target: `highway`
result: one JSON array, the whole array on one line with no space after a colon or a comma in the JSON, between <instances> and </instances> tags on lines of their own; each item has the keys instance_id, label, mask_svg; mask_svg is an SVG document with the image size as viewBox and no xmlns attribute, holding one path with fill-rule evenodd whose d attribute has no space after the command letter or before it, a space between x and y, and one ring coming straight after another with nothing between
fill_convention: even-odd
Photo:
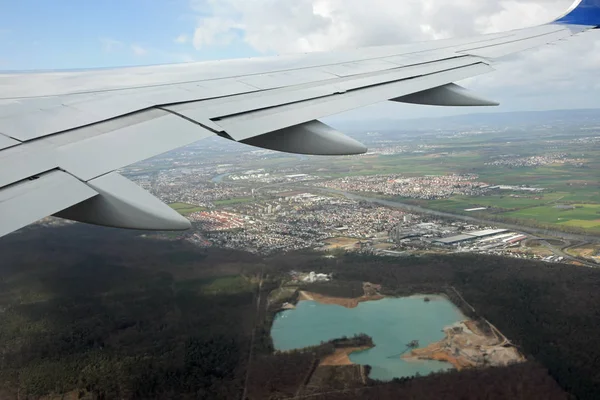
<instances>
[{"instance_id":1,"label":"highway","mask_svg":"<svg viewBox=\"0 0 600 400\"><path fill-rule=\"evenodd\" d=\"M293 190L302 190L340 195L352 200L369 202L395 208L400 208L409 211L421 214L425 214L484 225L494 226L528 234L531 239L537 239L557 256L569 260L578 262L588 267L595 268L599 268L600 266L588 260L569 255L560 248L550 243L546 240L548 236L581 243L596 242L600 239L597 237L579 234L569 233L499 222L471 216L445 212L422 207L393 200L389 200L327 188L316 187L309 184L304 184L283 182L266 185L255 189L255 195L264 189L276 187L284 187ZM571 243L568 247L572 247Z\"/></svg>"},{"instance_id":2,"label":"highway","mask_svg":"<svg viewBox=\"0 0 600 400\"><path fill-rule=\"evenodd\" d=\"M574 261L580 262L586 266L594 268L599 268L600 266L587 260L572 256L566 253L546 240L544 236L555 236L563 239L580 241L584 243L590 241L591 238L596 241L599 239L588 236L561 232L503 223L469 216L453 214L425 208L395 201L376 198L325 188L311 188L311 190L316 190L329 193L342 195L347 198L359 201L366 201L391 207L401 208L418 213L433 215L445 218L451 218L479 224L491 225L512 230L521 233L528 233L531 239L537 239L557 256Z\"/></svg>"}]
</instances>

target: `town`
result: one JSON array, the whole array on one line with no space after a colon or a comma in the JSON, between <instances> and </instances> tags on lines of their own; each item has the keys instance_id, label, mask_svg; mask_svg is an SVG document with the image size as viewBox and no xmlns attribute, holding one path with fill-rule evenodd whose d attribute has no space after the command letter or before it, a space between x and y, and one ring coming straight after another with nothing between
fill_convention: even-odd
<instances>
[{"instance_id":1,"label":"town","mask_svg":"<svg viewBox=\"0 0 600 400\"><path fill-rule=\"evenodd\" d=\"M585 160L568 158L568 155L564 153L558 153L556 154L551 154L526 157L521 157L510 155L496 157L497 159L491 162L485 163L486 166L497 166L520 167L534 167L550 165L570 164L576 166L582 167Z\"/></svg>"},{"instance_id":2,"label":"town","mask_svg":"<svg viewBox=\"0 0 600 400\"><path fill-rule=\"evenodd\" d=\"M351 192L370 192L384 195L427 200L445 198L455 195L480 195L489 190L490 184L477 181L477 175L471 174L454 174L450 175L415 177L407 177L400 175L379 175L342 178L316 184L316 186Z\"/></svg>"},{"instance_id":3,"label":"town","mask_svg":"<svg viewBox=\"0 0 600 400\"><path fill-rule=\"evenodd\" d=\"M151 234L165 240L184 240L203 247L221 247L243 250L259 254L272 254L307 249L326 252L346 251L400 257L430 253L468 252L558 262L583 262L592 265L600 259L596 248L584 248L565 254L562 250L576 243L565 239L555 246L526 230L527 225L499 226L486 217L515 213L519 208L549 202L554 213L581 215L585 208L566 200L568 193L558 193L549 180L522 180L517 176L497 172L516 167L533 169L542 166L562 165L578 169L586 159L575 152L557 151L525 156L516 153L532 154L533 148L517 149L508 142L493 156L471 154L467 168L462 154L448 144L440 145L443 140L474 141L481 131L436 131L433 136L412 136L395 138L388 134L368 132L365 139L372 141L369 152L362 156L331 158L288 155L250 147L217 138L168 153L123 169L121 173L189 219L193 227L190 231ZM569 145L596 144L598 137L586 136L568 139ZM550 138L545 146L558 149L563 141ZM458 154L459 168L451 160ZM42 221L47 224L61 223L51 219ZM430 212L440 205L442 213ZM384 206L376 200L387 200ZM417 161L414 165L405 159Z\"/></svg>"},{"instance_id":4,"label":"town","mask_svg":"<svg viewBox=\"0 0 600 400\"><path fill-rule=\"evenodd\" d=\"M361 201L355 201L339 196L329 196L300 191L280 192L278 197L269 200L259 199L190 213L188 217L193 223L193 230L179 235L180 239L205 247L213 246L243 250L259 254L270 254L305 249L328 252L338 250L398 257L414 254L460 252L467 252L560 262L565 258L528 245L529 239L527 234L506 229L423 215ZM171 239L171 234L163 237Z\"/></svg>"},{"instance_id":5,"label":"town","mask_svg":"<svg viewBox=\"0 0 600 400\"><path fill-rule=\"evenodd\" d=\"M320 180L308 174L286 173L290 171L258 169L219 174L217 180L210 176L227 169L221 165L217 168L192 168L165 170L152 174L139 174L131 178L165 202L179 205L179 210L194 224L191 231L174 234L155 234L167 240L185 240L203 247L213 246L243 250L259 254L270 254L305 249L329 252L337 250L401 257L412 254L459 252L485 253L520 258L540 259L548 261L563 261L562 257L527 247L528 235L519 232L403 210L351 199L335 193L323 193L322 188L356 192L367 191L384 194L418 198L442 198L455 194L480 194L491 189L489 184L478 181L475 174L455 174L443 176L409 177L398 175L381 175Z\"/></svg>"}]
</instances>

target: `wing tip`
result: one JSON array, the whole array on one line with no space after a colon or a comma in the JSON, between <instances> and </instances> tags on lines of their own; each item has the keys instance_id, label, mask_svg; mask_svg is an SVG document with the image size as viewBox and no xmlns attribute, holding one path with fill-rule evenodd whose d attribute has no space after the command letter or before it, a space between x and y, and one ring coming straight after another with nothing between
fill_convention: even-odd
<instances>
[{"instance_id":1,"label":"wing tip","mask_svg":"<svg viewBox=\"0 0 600 400\"><path fill-rule=\"evenodd\" d=\"M552 23L559 24L589 26L597 28L600 26L600 0L575 0L574 2L564 15L557 19Z\"/></svg>"}]
</instances>

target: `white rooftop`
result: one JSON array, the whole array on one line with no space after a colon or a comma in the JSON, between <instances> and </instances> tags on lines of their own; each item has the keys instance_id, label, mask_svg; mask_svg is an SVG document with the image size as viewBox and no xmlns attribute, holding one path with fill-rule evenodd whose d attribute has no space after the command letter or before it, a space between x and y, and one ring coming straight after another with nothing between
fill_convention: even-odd
<instances>
[{"instance_id":1,"label":"white rooftop","mask_svg":"<svg viewBox=\"0 0 600 400\"><path fill-rule=\"evenodd\" d=\"M481 237L493 235L507 232L509 230L505 229L488 229L486 230L475 231L469 232L465 232L465 234L477 237Z\"/></svg>"}]
</instances>

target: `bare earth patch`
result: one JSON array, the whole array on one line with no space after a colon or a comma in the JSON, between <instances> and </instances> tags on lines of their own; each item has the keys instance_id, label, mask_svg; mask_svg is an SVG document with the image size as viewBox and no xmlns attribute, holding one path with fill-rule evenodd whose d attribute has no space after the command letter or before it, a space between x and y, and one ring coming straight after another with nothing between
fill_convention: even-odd
<instances>
[{"instance_id":1,"label":"bare earth patch","mask_svg":"<svg viewBox=\"0 0 600 400\"><path fill-rule=\"evenodd\" d=\"M354 363L350 360L349 355L354 352L358 352L367 350L372 347L366 346L361 347L356 347L340 348L336 349L334 353L322 359L319 366L332 366L353 365Z\"/></svg>"},{"instance_id":2,"label":"bare earth patch","mask_svg":"<svg viewBox=\"0 0 600 400\"><path fill-rule=\"evenodd\" d=\"M469 368L492 366L504 366L525 361L525 359L511 343L499 332L491 326L491 333L487 334L478 329L474 321L463 321L444 328L446 337L440 341L431 344L424 348L414 350L401 357L407 360L417 360L422 359L444 361L451 363L458 370Z\"/></svg>"},{"instance_id":3,"label":"bare earth patch","mask_svg":"<svg viewBox=\"0 0 600 400\"><path fill-rule=\"evenodd\" d=\"M321 294L311 292L301 291L299 293L299 300L308 300L315 301L322 304L333 304L340 305L347 308L353 308L357 307L360 302L369 301L379 300L385 297L382 295L364 295L360 297L356 298L343 298L326 296Z\"/></svg>"}]
</instances>

